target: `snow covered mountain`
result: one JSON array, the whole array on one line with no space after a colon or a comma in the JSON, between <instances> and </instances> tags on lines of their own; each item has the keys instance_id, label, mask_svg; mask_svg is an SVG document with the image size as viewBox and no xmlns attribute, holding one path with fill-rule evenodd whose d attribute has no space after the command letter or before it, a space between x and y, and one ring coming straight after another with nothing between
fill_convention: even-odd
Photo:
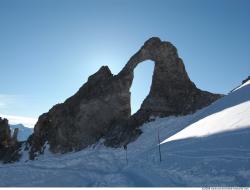
<instances>
[{"instance_id":1,"label":"snow covered mountain","mask_svg":"<svg viewBox=\"0 0 250 190\"><path fill-rule=\"evenodd\" d=\"M12 164L0 165L0 186L157 186L250 186L250 80L226 96L220 99L209 106L193 114L180 117L175 117L157 118L153 121L145 124L142 127L143 133L135 142L128 144L127 151L122 148L118 149L106 148L101 141L95 145L81 151L64 154L52 154L48 151L49 145L47 145L45 153L37 158L35 161L29 161L27 151L23 156L20 162ZM158 133L160 139L161 163L159 157L159 145Z\"/></svg>"},{"instance_id":2,"label":"snow covered mountain","mask_svg":"<svg viewBox=\"0 0 250 190\"><path fill-rule=\"evenodd\" d=\"M14 125L10 125L11 132L13 135L13 133L16 127L17 128L19 129L18 135L17 137L18 141L26 141L29 136L33 133L33 128L30 128L26 127L22 124L14 124L16 125L12 124Z\"/></svg>"}]
</instances>

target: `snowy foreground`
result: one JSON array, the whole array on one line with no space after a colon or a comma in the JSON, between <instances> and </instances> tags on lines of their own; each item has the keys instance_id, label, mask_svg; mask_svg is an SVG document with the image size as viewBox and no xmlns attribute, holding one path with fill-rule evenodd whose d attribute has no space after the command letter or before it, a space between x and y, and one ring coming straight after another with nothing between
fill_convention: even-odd
<instances>
[{"instance_id":1,"label":"snowy foreground","mask_svg":"<svg viewBox=\"0 0 250 190\"><path fill-rule=\"evenodd\" d=\"M0 164L0 186L250 186L250 84L248 83L208 107L201 110L192 115L180 117L172 117L162 118L143 125L142 129L143 133L136 141L128 145L127 155L128 159L128 164L126 161L126 153L124 149L114 149L104 147L101 142L80 152L70 153L62 155L59 154L53 155L47 150L45 154L41 156L36 161L27 161L27 151L20 162L6 165ZM161 144L162 162L159 161L158 144L157 134L159 129Z\"/></svg>"}]
</instances>

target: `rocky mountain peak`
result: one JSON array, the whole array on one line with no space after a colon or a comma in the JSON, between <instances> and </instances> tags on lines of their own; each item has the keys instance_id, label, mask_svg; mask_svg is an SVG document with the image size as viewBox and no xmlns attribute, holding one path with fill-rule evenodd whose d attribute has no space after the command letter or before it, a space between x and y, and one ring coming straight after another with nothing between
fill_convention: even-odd
<instances>
[{"instance_id":1,"label":"rocky mountain peak","mask_svg":"<svg viewBox=\"0 0 250 190\"><path fill-rule=\"evenodd\" d=\"M250 80L250 74L247 78L242 81L242 85L243 84Z\"/></svg>"},{"instance_id":2,"label":"rocky mountain peak","mask_svg":"<svg viewBox=\"0 0 250 190\"><path fill-rule=\"evenodd\" d=\"M126 65L117 75L113 75L107 66L101 67L96 73L89 77L87 82L80 88L78 92L63 103L56 105L47 113L41 115L35 127L34 134L29 138L31 159L38 153L42 153L44 144L48 141L51 152L66 152L76 150L80 150L96 142L101 138L105 138L105 145L114 147L118 147L126 144L136 139L141 132L139 126L149 120L150 116L157 116L162 117L172 115L183 115L191 113L211 103L221 97L220 95L211 93L198 89L189 78L182 60L178 55L177 50L170 42L161 41L160 38L154 37L146 41L142 47L131 57ZM151 60L155 62L152 84L149 94L144 101L137 113L131 116L130 91L134 76L134 70L136 66L146 60Z\"/></svg>"}]
</instances>

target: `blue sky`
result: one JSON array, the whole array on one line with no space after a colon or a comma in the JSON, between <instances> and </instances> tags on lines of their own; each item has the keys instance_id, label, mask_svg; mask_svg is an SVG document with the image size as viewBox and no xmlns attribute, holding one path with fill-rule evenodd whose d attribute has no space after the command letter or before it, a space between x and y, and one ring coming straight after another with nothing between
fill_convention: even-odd
<instances>
[{"instance_id":1,"label":"blue sky","mask_svg":"<svg viewBox=\"0 0 250 190\"><path fill-rule=\"evenodd\" d=\"M75 93L91 74L95 72L103 65L108 65L114 74L118 73L130 58L142 45L147 39L153 36L158 36L163 40L172 42L177 48L180 56L183 60L190 77L199 88L218 93L226 93L236 86L246 77L250 74L250 1L245 0L165 0L57 0L0 0L0 79L1 83L0 92L0 113L13 116L36 117L47 111L55 104L63 101ZM153 66L153 62L148 61L138 66L135 71L135 77L132 89L132 110L136 111L147 94L151 83Z\"/></svg>"}]
</instances>

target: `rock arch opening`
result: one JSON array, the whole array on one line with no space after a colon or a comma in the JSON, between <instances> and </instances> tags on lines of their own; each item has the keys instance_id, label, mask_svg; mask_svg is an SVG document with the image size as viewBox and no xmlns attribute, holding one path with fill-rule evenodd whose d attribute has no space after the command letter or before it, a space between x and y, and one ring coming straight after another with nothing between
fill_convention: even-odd
<instances>
[{"instance_id":1,"label":"rock arch opening","mask_svg":"<svg viewBox=\"0 0 250 190\"><path fill-rule=\"evenodd\" d=\"M137 112L140 108L143 102L146 98L150 91L150 90L152 83L153 74L154 68L154 62L150 60L149 60L141 62L139 65L138 64L134 70L134 76L131 87L130 86L131 98L130 102L131 106L131 114L133 114Z\"/></svg>"}]
</instances>

